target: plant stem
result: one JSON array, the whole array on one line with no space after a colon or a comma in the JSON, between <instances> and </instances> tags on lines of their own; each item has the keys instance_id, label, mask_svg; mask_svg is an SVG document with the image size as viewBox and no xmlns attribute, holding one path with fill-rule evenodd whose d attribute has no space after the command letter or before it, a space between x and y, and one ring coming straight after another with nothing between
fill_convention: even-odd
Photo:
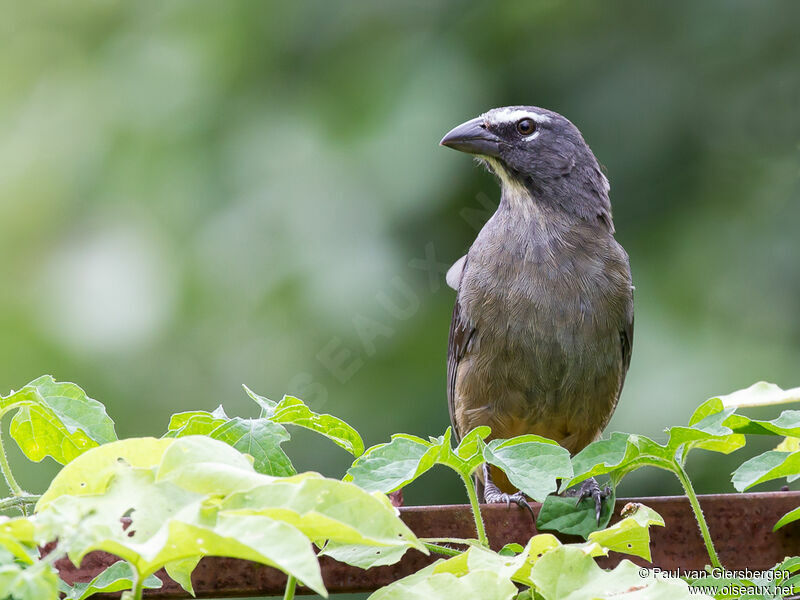
<instances>
[{"instance_id":1,"label":"plant stem","mask_svg":"<svg viewBox=\"0 0 800 600\"><path fill-rule=\"evenodd\" d=\"M688 498L696 519L708 553L713 567L722 568L721 564L715 549L713 543L709 530L696 494L689 478L682 466L676 461L674 465L676 474L681 483Z\"/></svg>"},{"instance_id":2,"label":"plant stem","mask_svg":"<svg viewBox=\"0 0 800 600\"><path fill-rule=\"evenodd\" d=\"M285 589L284 600L293 600L295 594L296 582L296 578L289 574L287 581L286 587Z\"/></svg>"},{"instance_id":3,"label":"plant stem","mask_svg":"<svg viewBox=\"0 0 800 600\"><path fill-rule=\"evenodd\" d=\"M484 547L489 548L489 543L480 511L476 490L474 485L471 479L462 473L459 473L465 485L474 517L477 535L479 541Z\"/></svg>"},{"instance_id":4,"label":"plant stem","mask_svg":"<svg viewBox=\"0 0 800 600\"><path fill-rule=\"evenodd\" d=\"M133 582L133 586L131 592L131 596L133 600L142 600L143 596L143 590L144 582L146 578L134 568Z\"/></svg>"},{"instance_id":5,"label":"plant stem","mask_svg":"<svg viewBox=\"0 0 800 600\"><path fill-rule=\"evenodd\" d=\"M423 542L426 548L433 552L447 556L453 557L462 554L462 551L461 551L443 546L433 543Z\"/></svg>"},{"instance_id":6,"label":"plant stem","mask_svg":"<svg viewBox=\"0 0 800 600\"><path fill-rule=\"evenodd\" d=\"M0 500L0 512L16 507L21 507L30 504L34 504L42 497L39 495L24 495L20 496L14 496Z\"/></svg>"},{"instance_id":7,"label":"plant stem","mask_svg":"<svg viewBox=\"0 0 800 600\"><path fill-rule=\"evenodd\" d=\"M2 437L2 424L0 424L0 470L9 488L14 496L22 496L26 494L13 476L7 457Z\"/></svg>"}]
</instances>

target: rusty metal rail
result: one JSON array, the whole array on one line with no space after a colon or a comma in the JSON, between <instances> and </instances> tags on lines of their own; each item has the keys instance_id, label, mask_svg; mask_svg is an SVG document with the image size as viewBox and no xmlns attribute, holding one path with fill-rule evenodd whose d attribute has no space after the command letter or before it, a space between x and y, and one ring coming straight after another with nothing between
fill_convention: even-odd
<instances>
[{"instance_id":1,"label":"rusty metal rail","mask_svg":"<svg viewBox=\"0 0 800 600\"><path fill-rule=\"evenodd\" d=\"M787 556L800 555L800 521L773 532L772 527L782 515L800 505L800 491L762 493L703 495L699 498L721 561L729 569L769 569ZM652 565L667 569L702 569L709 560L688 501L684 496L617 499L614 521L619 519L619 511L628 501L640 502L659 511L667 526L651 528ZM192 578L197 597L224 597L278 595L283 594L286 578L280 571L243 560L209 557L199 563ZM436 559L411 549L400 563L364 571L325 557L320 559L325 586L332 593L372 591L416 571ZM420 537L475 537L474 525L468 505L400 507L402 519ZM529 513L515 506L490 505L481 507L492 547L497 549L510 542L524 543L536 532ZM80 568L76 568L65 558L57 563L62 578L69 583L88 581L117 559L105 553L93 552L85 558ZM189 598L187 594L162 571L157 574L165 583L161 590L149 590L144 593L149 598ZM605 567L613 567L626 556L614 553L598 562ZM648 567L644 559L632 558L633 562ZM566 536L559 536L565 542L580 541ZM300 586L297 593L309 593ZM534 504L537 513L540 505Z\"/></svg>"}]
</instances>

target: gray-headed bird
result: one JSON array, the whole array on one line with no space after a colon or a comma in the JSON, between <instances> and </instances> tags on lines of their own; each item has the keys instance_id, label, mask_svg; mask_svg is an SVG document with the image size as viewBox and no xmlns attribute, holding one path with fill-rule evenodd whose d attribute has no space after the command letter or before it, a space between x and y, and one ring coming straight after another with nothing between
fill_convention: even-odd
<instances>
[{"instance_id":1,"label":"gray-headed bird","mask_svg":"<svg viewBox=\"0 0 800 600\"><path fill-rule=\"evenodd\" d=\"M457 437L480 425L490 425L493 439L532 433L554 439L573 455L598 438L615 410L630 362L633 336L633 291L628 255L614 237L608 181L577 127L556 112L529 106L496 108L449 131L440 144L473 155L498 177L502 189L498 208L479 233L467 254L456 262L447 274L447 283L457 291L449 338L447 369L447 393L451 420ZM486 502L514 502L527 507L526 499L497 468L484 466L478 480ZM602 493L595 480L585 480L578 497L593 497L599 519Z\"/></svg>"}]
</instances>

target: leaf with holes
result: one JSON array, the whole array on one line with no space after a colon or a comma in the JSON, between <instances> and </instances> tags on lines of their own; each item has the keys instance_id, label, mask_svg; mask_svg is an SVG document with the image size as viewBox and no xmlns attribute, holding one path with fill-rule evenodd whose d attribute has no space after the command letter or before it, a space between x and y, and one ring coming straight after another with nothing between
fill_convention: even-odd
<instances>
[{"instance_id":1,"label":"leaf with holes","mask_svg":"<svg viewBox=\"0 0 800 600\"><path fill-rule=\"evenodd\" d=\"M634 597L649 600L688 600L692 599L711 600L711 597L690 589L684 581L678 578L666 578L656 576L651 572L644 578L642 568L625 559L611 571L602 570L592 558L579 548L571 546L561 546L546 553L531 569L531 578L536 587L536 591L546 600L594 600L598 598L623 597Z\"/></svg>"},{"instance_id":2,"label":"leaf with holes","mask_svg":"<svg viewBox=\"0 0 800 600\"><path fill-rule=\"evenodd\" d=\"M639 556L651 562L649 527L655 525L664 527L664 520L657 512L644 505L636 504L627 511L630 515L608 528L589 534L588 540L596 543L609 550Z\"/></svg>"}]
</instances>

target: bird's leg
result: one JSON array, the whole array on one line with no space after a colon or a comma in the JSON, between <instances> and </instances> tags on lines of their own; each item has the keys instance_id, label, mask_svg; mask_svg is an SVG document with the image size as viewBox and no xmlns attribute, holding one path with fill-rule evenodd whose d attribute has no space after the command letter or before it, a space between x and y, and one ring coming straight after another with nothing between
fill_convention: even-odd
<instances>
[{"instance_id":1,"label":"bird's leg","mask_svg":"<svg viewBox=\"0 0 800 600\"><path fill-rule=\"evenodd\" d=\"M519 506L527 509L531 515L535 523L535 515L523 492L519 491L510 495L501 491L494 483L491 478L490 471L487 464L485 462L483 466L484 482L483 498L485 503L505 503L507 507L513 502Z\"/></svg>"},{"instance_id":2,"label":"bird's leg","mask_svg":"<svg viewBox=\"0 0 800 600\"><path fill-rule=\"evenodd\" d=\"M591 497L594 501L595 505L596 517L597 522L599 523L602 509L602 500L610 494L610 489L607 487L602 491L596 480L592 477L581 483L577 496L576 506L585 498Z\"/></svg>"}]
</instances>

